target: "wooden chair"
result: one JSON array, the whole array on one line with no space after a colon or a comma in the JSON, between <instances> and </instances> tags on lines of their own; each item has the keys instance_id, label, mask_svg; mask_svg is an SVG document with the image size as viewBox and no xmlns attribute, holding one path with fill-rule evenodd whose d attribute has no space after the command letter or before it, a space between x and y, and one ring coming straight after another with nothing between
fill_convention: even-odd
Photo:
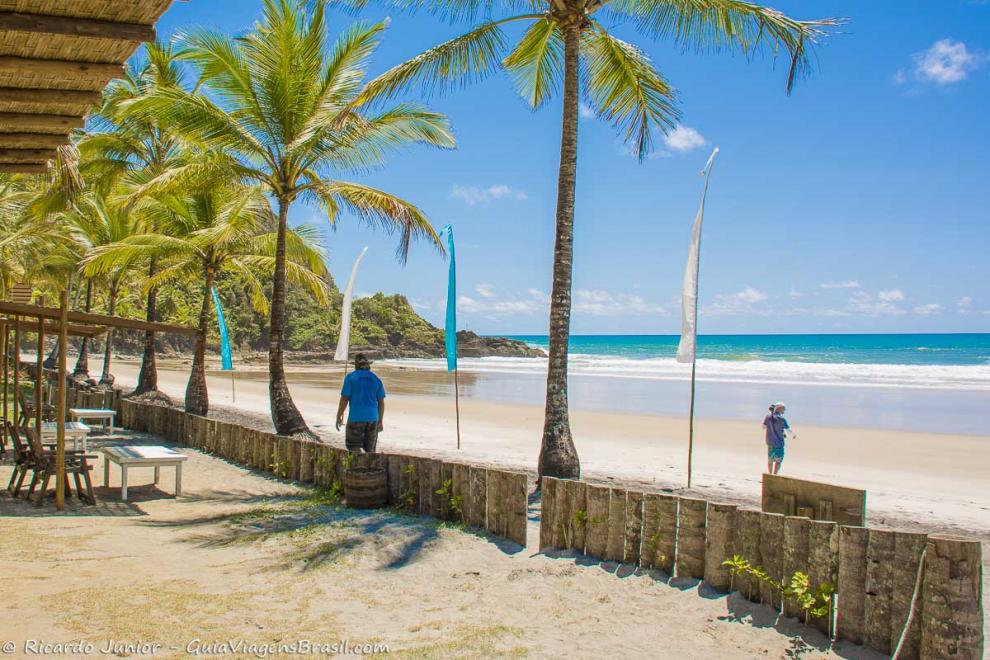
<instances>
[{"instance_id":1,"label":"wooden chair","mask_svg":"<svg viewBox=\"0 0 990 660\"><path fill-rule=\"evenodd\" d=\"M33 395L29 400L24 392L24 388L20 388L17 393L20 407L20 416L16 423L22 427L27 426L28 420L35 418L35 408ZM42 417L43 421L50 421L54 419L56 414L55 407L46 403L42 403Z\"/></svg>"},{"instance_id":2,"label":"wooden chair","mask_svg":"<svg viewBox=\"0 0 990 660\"><path fill-rule=\"evenodd\" d=\"M56 457L54 449L50 445L44 446L35 429L26 427L25 431L29 439L33 460L32 468L33 472L27 495L29 500L40 480L41 487L37 501L38 505L43 502L51 477L56 475ZM65 450L65 489L68 496L70 492L68 476L73 475L76 484L77 494L81 499L86 499L91 505L96 503L90 472L93 468L88 461L97 457L85 453ZM83 492L83 481L85 485L85 496Z\"/></svg>"},{"instance_id":3,"label":"wooden chair","mask_svg":"<svg viewBox=\"0 0 990 660\"><path fill-rule=\"evenodd\" d=\"M14 467L7 489L10 492L16 497L19 493L28 472L33 469L33 454L30 448L24 444L15 426L8 421L4 421L8 434L11 440L14 451Z\"/></svg>"}]
</instances>

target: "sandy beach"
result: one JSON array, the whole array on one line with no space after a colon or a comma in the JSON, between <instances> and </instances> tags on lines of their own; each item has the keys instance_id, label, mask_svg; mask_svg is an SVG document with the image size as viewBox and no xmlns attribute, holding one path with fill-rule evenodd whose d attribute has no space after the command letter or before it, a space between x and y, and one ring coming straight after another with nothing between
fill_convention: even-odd
<instances>
[{"instance_id":1,"label":"sandy beach","mask_svg":"<svg viewBox=\"0 0 990 660\"><path fill-rule=\"evenodd\" d=\"M990 540L990 437L824 426L801 425L799 439L790 443L783 474L867 489L870 525L958 533ZM390 391L385 428L379 447L436 456L455 456L532 471L536 465L543 412L541 406L488 401L467 396L461 399L462 448L457 450L453 401L431 394L447 375L386 367L379 370ZM637 482L681 492L686 480L686 419L645 415L578 410L572 411L572 425L585 476L591 480ZM765 453L760 424L701 417L696 422L694 492L713 499L758 503ZM335 442L343 442L333 426L340 376L320 367L291 367L289 377L294 398L313 430ZM259 367L252 371L237 371L236 404L232 401L229 375L212 371L209 377L211 404L255 414L257 423L270 425L266 373ZM160 365L160 388L181 402L189 371L186 365L166 362ZM137 364L130 361L117 361L114 370L121 386L135 382Z\"/></svg>"}]
</instances>

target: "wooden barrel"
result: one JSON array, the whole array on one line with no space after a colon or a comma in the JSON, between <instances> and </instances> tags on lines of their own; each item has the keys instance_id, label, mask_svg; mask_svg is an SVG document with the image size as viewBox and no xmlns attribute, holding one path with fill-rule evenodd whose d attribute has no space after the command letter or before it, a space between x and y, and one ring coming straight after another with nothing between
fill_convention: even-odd
<instances>
[{"instance_id":1,"label":"wooden barrel","mask_svg":"<svg viewBox=\"0 0 990 660\"><path fill-rule=\"evenodd\" d=\"M383 468L371 467L352 467L345 471L343 480L345 501L348 506L354 508L370 509L381 508L387 504L387 473Z\"/></svg>"}]
</instances>

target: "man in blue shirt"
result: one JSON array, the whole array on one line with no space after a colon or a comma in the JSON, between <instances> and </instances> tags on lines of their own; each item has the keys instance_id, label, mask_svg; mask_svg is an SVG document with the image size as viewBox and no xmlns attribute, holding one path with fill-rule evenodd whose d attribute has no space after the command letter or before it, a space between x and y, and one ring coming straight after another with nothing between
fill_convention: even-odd
<instances>
[{"instance_id":1,"label":"man in blue shirt","mask_svg":"<svg viewBox=\"0 0 990 660\"><path fill-rule=\"evenodd\" d=\"M376 448L378 432L383 431L383 420L385 409L385 391L382 381L370 370L371 362L365 354L357 354L354 359L355 370L346 376L343 383L336 419L336 427L338 432L343 424L343 416L346 409L350 406L345 433L345 444L348 451L373 453Z\"/></svg>"}]
</instances>

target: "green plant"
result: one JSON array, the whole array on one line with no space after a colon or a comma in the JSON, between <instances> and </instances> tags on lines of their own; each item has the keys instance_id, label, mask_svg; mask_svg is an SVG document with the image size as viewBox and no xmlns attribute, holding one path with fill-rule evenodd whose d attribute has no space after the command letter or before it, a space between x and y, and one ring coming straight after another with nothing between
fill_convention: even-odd
<instances>
[{"instance_id":1,"label":"green plant","mask_svg":"<svg viewBox=\"0 0 990 660\"><path fill-rule=\"evenodd\" d=\"M270 465L272 473L281 478L287 478L289 470L288 469L288 463L279 461L273 461Z\"/></svg>"},{"instance_id":2,"label":"green plant","mask_svg":"<svg viewBox=\"0 0 990 660\"><path fill-rule=\"evenodd\" d=\"M574 522L577 529L582 529L582 530L586 528L590 520L587 511L583 510L577 510L574 515Z\"/></svg>"},{"instance_id":3,"label":"green plant","mask_svg":"<svg viewBox=\"0 0 990 660\"><path fill-rule=\"evenodd\" d=\"M759 583L765 584L782 599L789 599L797 602L804 614L805 624L813 618L830 617L836 588L830 583L825 582L812 587L808 573L797 572L780 582L772 578L764 568L754 564L744 557L737 554L724 561L722 565L728 567L731 579L730 586L734 588L735 577L739 575L749 575ZM752 582L750 582L748 597L752 597Z\"/></svg>"},{"instance_id":4,"label":"green plant","mask_svg":"<svg viewBox=\"0 0 990 660\"><path fill-rule=\"evenodd\" d=\"M463 503L463 496L458 494L453 494L453 483L452 478L444 481L442 487L436 490L435 493L443 497L450 512L460 518L461 523L463 523L463 513L462 509Z\"/></svg>"},{"instance_id":5,"label":"green plant","mask_svg":"<svg viewBox=\"0 0 990 660\"><path fill-rule=\"evenodd\" d=\"M417 493L415 487L415 469L413 465L407 465L404 471L406 476L405 481L407 485L405 490L399 496L397 506L401 509L407 511L411 511L415 509L417 502Z\"/></svg>"},{"instance_id":6,"label":"green plant","mask_svg":"<svg viewBox=\"0 0 990 660\"><path fill-rule=\"evenodd\" d=\"M342 460L342 466L345 471L351 468L353 464L356 459L355 454L351 452L346 452Z\"/></svg>"}]
</instances>

